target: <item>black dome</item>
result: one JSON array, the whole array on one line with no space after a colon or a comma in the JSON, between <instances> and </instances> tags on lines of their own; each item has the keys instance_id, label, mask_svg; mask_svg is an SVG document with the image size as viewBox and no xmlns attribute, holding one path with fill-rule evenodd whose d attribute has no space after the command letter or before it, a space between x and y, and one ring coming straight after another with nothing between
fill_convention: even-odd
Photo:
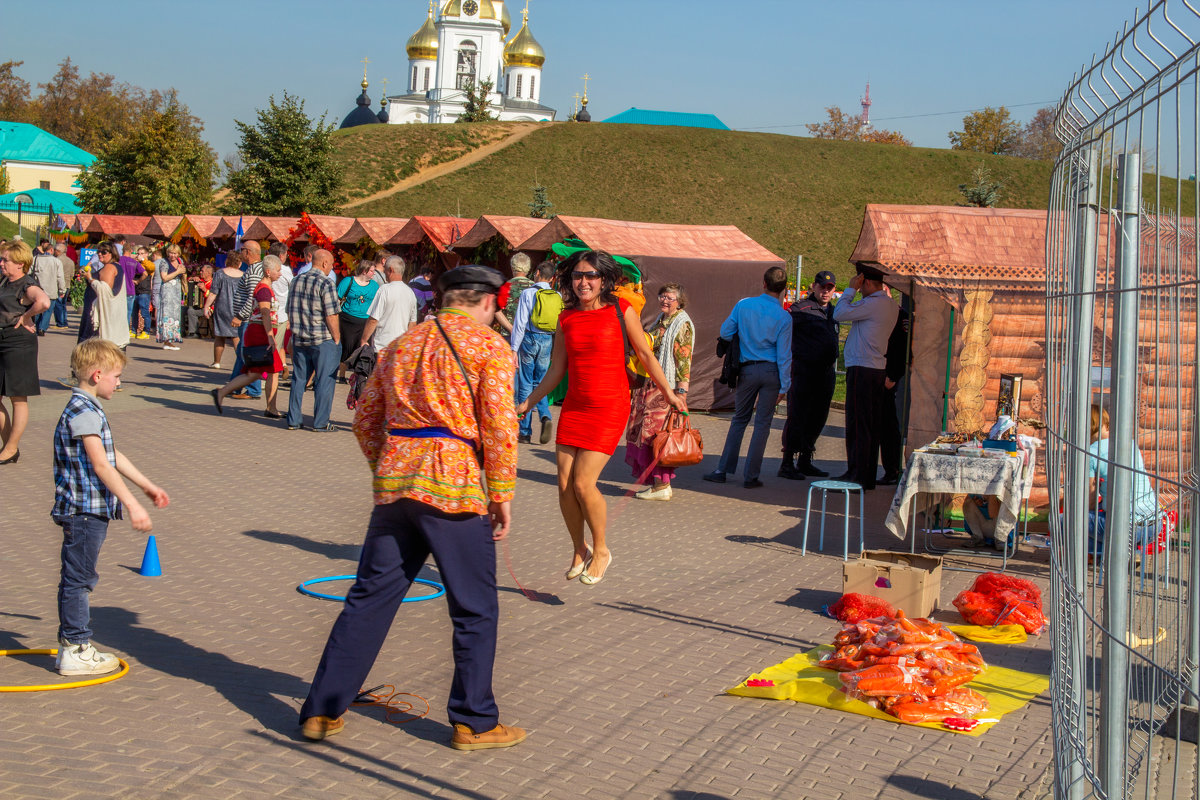
<instances>
[{"instance_id":1,"label":"black dome","mask_svg":"<svg viewBox=\"0 0 1200 800\"><path fill-rule=\"evenodd\" d=\"M380 123L388 123L390 118L388 113L386 109L382 109L377 113L377 118Z\"/></svg>"},{"instance_id":2,"label":"black dome","mask_svg":"<svg viewBox=\"0 0 1200 800\"><path fill-rule=\"evenodd\" d=\"M591 122L591 116L587 109L586 104L576 113L576 122Z\"/></svg>"},{"instance_id":3,"label":"black dome","mask_svg":"<svg viewBox=\"0 0 1200 800\"><path fill-rule=\"evenodd\" d=\"M370 107L371 103L365 89L364 89L356 101L356 108L347 115L339 127L343 129L361 125L379 123L379 119Z\"/></svg>"}]
</instances>

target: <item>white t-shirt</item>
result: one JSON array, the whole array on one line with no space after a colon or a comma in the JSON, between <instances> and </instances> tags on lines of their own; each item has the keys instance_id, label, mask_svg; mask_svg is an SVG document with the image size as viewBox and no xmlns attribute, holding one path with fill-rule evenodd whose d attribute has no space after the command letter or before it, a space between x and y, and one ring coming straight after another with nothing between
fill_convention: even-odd
<instances>
[{"instance_id":1,"label":"white t-shirt","mask_svg":"<svg viewBox=\"0 0 1200 800\"><path fill-rule=\"evenodd\" d=\"M417 301L415 292L402 281L392 281L379 288L368 311L368 316L378 322L372 341L376 351L382 351L385 347L402 334L417 321Z\"/></svg>"},{"instance_id":2,"label":"white t-shirt","mask_svg":"<svg viewBox=\"0 0 1200 800\"><path fill-rule=\"evenodd\" d=\"M289 321L286 312L289 288L293 278L292 270L286 265L282 265L280 272L280 277L270 284L275 295L276 317L277 323L281 325Z\"/></svg>"}]
</instances>

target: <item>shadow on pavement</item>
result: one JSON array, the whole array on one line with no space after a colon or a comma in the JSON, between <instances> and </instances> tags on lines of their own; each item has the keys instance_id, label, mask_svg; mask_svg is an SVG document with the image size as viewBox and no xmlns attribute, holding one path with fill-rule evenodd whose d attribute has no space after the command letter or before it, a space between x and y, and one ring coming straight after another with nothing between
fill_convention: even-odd
<instances>
[{"instance_id":1,"label":"shadow on pavement","mask_svg":"<svg viewBox=\"0 0 1200 800\"><path fill-rule=\"evenodd\" d=\"M774 632L757 630L734 623L726 623L626 602L598 603L600 607L646 615L651 617L720 632L734 634L753 639L791 647L811 648L821 643L806 639L802 639L780 635Z\"/></svg>"},{"instance_id":2,"label":"shadow on pavement","mask_svg":"<svg viewBox=\"0 0 1200 800\"><path fill-rule=\"evenodd\" d=\"M304 698L308 691L308 684L296 676L270 669L237 662L222 654L194 646L176 637L139 625L137 613L116 607L98 606L91 609L97 630L102 632L98 640L134 657L145 667L212 687L234 706L257 720L264 727L285 735L298 735L297 709L275 696Z\"/></svg>"},{"instance_id":3,"label":"shadow on pavement","mask_svg":"<svg viewBox=\"0 0 1200 800\"><path fill-rule=\"evenodd\" d=\"M300 550L324 556L332 560L343 560L357 563L361 550L361 544L342 544L328 541L320 542L300 536L275 531L253 530L241 532L246 536L270 543L287 545Z\"/></svg>"},{"instance_id":4,"label":"shadow on pavement","mask_svg":"<svg viewBox=\"0 0 1200 800\"><path fill-rule=\"evenodd\" d=\"M938 798L942 800L983 800L983 795L950 786L942 782L933 780L900 775L891 775L886 778L886 782L900 790L908 792L915 796L921 797Z\"/></svg>"},{"instance_id":5,"label":"shadow on pavement","mask_svg":"<svg viewBox=\"0 0 1200 800\"><path fill-rule=\"evenodd\" d=\"M817 589L806 589L798 588L792 596L785 600L776 602L782 605L809 611L820 616L824 616L823 607L834 604L842 596L840 592ZM836 621L831 619L831 623Z\"/></svg>"}]
</instances>

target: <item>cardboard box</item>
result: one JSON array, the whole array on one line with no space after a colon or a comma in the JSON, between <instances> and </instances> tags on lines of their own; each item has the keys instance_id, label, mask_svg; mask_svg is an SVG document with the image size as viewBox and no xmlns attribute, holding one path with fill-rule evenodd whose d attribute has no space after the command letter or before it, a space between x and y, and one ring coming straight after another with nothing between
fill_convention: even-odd
<instances>
[{"instance_id":1,"label":"cardboard box","mask_svg":"<svg viewBox=\"0 0 1200 800\"><path fill-rule=\"evenodd\" d=\"M861 553L858 561L846 561L843 566L843 594L852 592L879 597L911 617L926 617L938 607L943 559L937 556L878 550L868 550Z\"/></svg>"}]
</instances>

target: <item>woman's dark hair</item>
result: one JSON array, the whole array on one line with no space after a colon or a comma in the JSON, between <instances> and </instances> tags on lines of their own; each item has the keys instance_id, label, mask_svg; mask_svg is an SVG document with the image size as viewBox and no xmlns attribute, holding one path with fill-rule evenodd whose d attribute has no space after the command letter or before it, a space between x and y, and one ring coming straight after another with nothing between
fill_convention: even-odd
<instances>
[{"instance_id":1,"label":"woman's dark hair","mask_svg":"<svg viewBox=\"0 0 1200 800\"><path fill-rule=\"evenodd\" d=\"M613 290L623 274L621 267L607 252L587 250L572 254L559 265L560 290L564 298L564 308L579 309L579 300L575 293L571 274L581 265L591 268L600 273L602 284L600 294L602 302L614 305L619 302Z\"/></svg>"},{"instance_id":2,"label":"woman's dark hair","mask_svg":"<svg viewBox=\"0 0 1200 800\"><path fill-rule=\"evenodd\" d=\"M119 258L119 254L115 245L111 242L106 241L98 244L96 248L97 255L105 253L115 259Z\"/></svg>"}]
</instances>

